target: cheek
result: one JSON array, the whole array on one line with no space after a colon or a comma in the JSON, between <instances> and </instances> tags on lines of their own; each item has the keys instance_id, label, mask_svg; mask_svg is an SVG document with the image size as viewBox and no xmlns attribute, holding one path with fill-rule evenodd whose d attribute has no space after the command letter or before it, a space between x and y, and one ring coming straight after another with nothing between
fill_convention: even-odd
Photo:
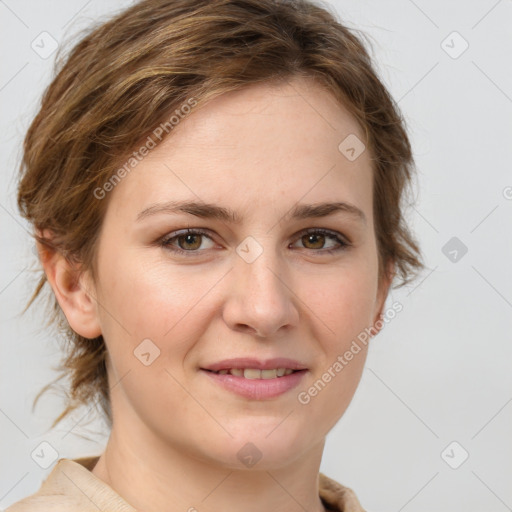
<instances>
[{"instance_id":1,"label":"cheek","mask_svg":"<svg viewBox=\"0 0 512 512\"><path fill-rule=\"evenodd\" d=\"M309 388L303 389L297 397L298 407L302 408L302 414L307 417L318 418L317 427L319 431L315 435L323 436L328 433L344 414L353 398L360 381L367 353L367 346L360 344L357 354L352 354L350 362L345 359L342 351L339 355L340 359L335 358L325 367L323 372L316 378Z\"/></svg>"},{"instance_id":2,"label":"cheek","mask_svg":"<svg viewBox=\"0 0 512 512\"><path fill-rule=\"evenodd\" d=\"M316 333L321 339L328 340L331 345L331 350L341 350L346 342L355 337L366 328L370 326L373 320L377 287L377 274L371 263L361 261L344 265L319 279L311 280L300 277L302 283L300 296L305 298L304 301L307 306L304 311L312 310L317 318L315 322L322 329ZM314 281L316 286L311 285Z\"/></svg>"},{"instance_id":3,"label":"cheek","mask_svg":"<svg viewBox=\"0 0 512 512\"><path fill-rule=\"evenodd\" d=\"M182 382L181 366L186 355L197 338L204 322L199 318L200 308L194 307L204 293L204 287L187 286L188 277L186 273L164 262L154 263L127 251L119 251L115 256L103 260L103 272L101 279L102 327L114 373L114 383L122 379L122 385L114 388L124 396L119 398L119 404L127 398L143 417L155 417L164 424L171 423L176 410L169 407L173 404L179 404L183 414L192 404L187 403L187 397L173 377ZM105 254L109 252L106 246Z\"/></svg>"},{"instance_id":4,"label":"cheek","mask_svg":"<svg viewBox=\"0 0 512 512\"><path fill-rule=\"evenodd\" d=\"M105 268L111 268L110 272L105 272L102 281L104 303L111 308L112 315L130 332L147 337L153 336L160 339L168 332L183 325L182 319L190 312L203 294L207 278L198 283L197 270L195 278L190 271L192 267L180 268L164 260L158 261L156 257L151 261L134 251L131 255L129 251L120 258L105 261ZM106 317L107 324L111 321Z\"/></svg>"},{"instance_id":5,"label":"cheek","mask_svg":"<svg viewBox=\"0 0 512 512\"><path fill-rule=\"evenodd\" d=\"M353 397L359 383L366 359L370 337L368 333L373 319L377 272L372 265L377 260L359 258L357 262L346 266L328 279L322 279L323 287L314 289L313 287L303 288L302 295L308 297L307 304L315 314L317 329L315 336L322 348L323 358L311 386L300 390L303 394L297 397L300 405L313 416L324 417L323 427L326 432L335 424L346 409Z\"/></svg>"},{"instance_id":6,"label":"cheek","mask_svg":"<svg viewBox=\"0 0 512 512\"><path fill-rule=\"evenodd\" d=\"M310 300L315 302L311 307L323 321L315 321L318 328L315 337L322 352L322 358L313 379L297 391L297 401L300 413L320 419L318 424L319 434L324 435L334 426L347 409L355 393L360 381L366 359L370 337L366 331L371 325L370 319L373 311L373 282L360 273L340 276L329 291L315 296L310 295Z\"/></svg>"}]
</instances>

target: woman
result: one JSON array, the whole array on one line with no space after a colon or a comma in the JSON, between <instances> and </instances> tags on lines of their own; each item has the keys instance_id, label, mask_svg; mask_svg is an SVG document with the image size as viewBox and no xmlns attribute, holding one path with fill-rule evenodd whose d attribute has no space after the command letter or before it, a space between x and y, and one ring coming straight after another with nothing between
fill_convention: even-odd
<instances>
[{"instance_id":1,"label":"woman","mask_svg":"<svg viewBox=\"0 0 512 512\"><path fill-rule=\"evenodd\" d=\"M400 205L414 169L410 146L399 111L376 75L363 44L329 12L313 3L265 0L181 1L145 0L88 33L71 52L45 94L41 108L26 136L18 199L21 213L32 223L44 272L34 297L49 283L57 317L72 343L62 374L71 376L71 400L54 425L79 406L99 402L112 430L105 451L94 458L60 459L38 491L8 508L8 512L48 510L192 510L363 511L354 491L318 472L326 436L345 412L359 383L370 339L382 328L387 294L395 279L404 284L422 267L420 252L404 221Z\"/></svg>"}]
</instances>

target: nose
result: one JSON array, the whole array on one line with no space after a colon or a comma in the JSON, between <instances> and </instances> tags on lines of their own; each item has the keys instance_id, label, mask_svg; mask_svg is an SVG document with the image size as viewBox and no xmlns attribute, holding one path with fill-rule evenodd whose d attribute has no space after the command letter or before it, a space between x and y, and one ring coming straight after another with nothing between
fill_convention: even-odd
<instances>
[{"instance_id":1,"label":"nose","mask_svg":"<svg viewBox=\"0 0 512 512\"><path fill-rule=\"evenodd\" d=\"M293 290L293 285L283 266L270 254L271 250L265 250L254 262L248 263L241 258L236 258L235 267L230 274L231 284L229 294L223 309L223 319L232 330L248 333L261 337L273 337L285 332L298 325L299 315L297 304L299 300Z\"/></svg>"}]
</instances>

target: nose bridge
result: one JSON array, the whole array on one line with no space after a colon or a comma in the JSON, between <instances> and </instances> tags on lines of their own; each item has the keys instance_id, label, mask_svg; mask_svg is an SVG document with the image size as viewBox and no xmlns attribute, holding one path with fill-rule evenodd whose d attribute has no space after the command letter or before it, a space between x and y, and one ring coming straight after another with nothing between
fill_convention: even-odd
<instances>
[{"instance_id":1,"label":"nose bridge","mask_svg":"<svg viewBox=\"0 0 512 512\"><path fill-rule=\"evenodd\" d=\"M295 325L298 319L298 313L295 307L292 294L286 283L286 268L284 263L280 260L279 253L275 250L271 241L272 237L258 240L248 236L237 248L237 253L232 274L233 284L225 311L225 319L232 329L248 329L253 330L262 336L270 336L284 326Z\"/></svg>"},{"instance_id":2,"label":"nose bridge","mask_svg":"<svg viewBox=\"0 0 512 512\"><path fill-rule=\"evenodd\" d=\"M254 299L263 297L267 299L267 302L278 297L281 298L285 293L285 288L283 282L283 266L279 260L275 250L271 248L269 243L259 256L253 262L248 262L244 260L237 262L237 266L241 279L245 281L245 288L251 291L251 295Z\"/></svg>"}]
</instances>

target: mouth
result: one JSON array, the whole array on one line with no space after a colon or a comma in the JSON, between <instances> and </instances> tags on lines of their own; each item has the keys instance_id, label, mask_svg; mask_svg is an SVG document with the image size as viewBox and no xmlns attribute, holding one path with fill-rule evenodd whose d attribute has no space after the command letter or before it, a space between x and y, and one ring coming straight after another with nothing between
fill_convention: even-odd
<instances>
[{"instance_id":1,"label":"mouth","mask_svg":"<svg viewBox=\"0 0 512 512\"><path fill-rule=\"evenodd\" d=\"M307 371L305 369L299 370L288 368L284 368L266 369L262 370L253 368L229 368L227 369L222 369L217 371L206 369L202 369L204 370L219 375L230 375L246 379L259 379L266 380L285 377L294 373Z\"/></svg>"},{"instance_id":2,"label":"mouth","mask_svg":"<svg viewBox=\"0 0 512 512\"><path fill-rule=\"evenodd\" d=\"M293 359L282 357L276 357L264 360L250 357L240 357L223 360L200 368L202 374L206 375L215 386L250 400L261 400L274 399L289 392L298 385L309 371L305 364Z\"/></svg>"}]
</instances>

